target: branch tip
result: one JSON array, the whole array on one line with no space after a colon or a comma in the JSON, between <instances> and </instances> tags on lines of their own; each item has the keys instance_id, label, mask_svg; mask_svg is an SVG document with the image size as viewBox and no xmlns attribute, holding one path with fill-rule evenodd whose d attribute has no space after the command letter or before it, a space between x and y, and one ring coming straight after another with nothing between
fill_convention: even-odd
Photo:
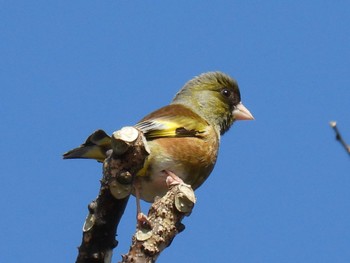
<instances>
[{"instance_id":1,"label":"branch tip","mask_svg":"<svg viewBox=\"0 0 350 263\"><path fill-rule=\"evenodd\" d=\"M339 141L346 151L346 152L350 154L350 145L347 144L341 135L339 130L337 126L337 123L335 121L331 121L330 123L329 121L330 126L332 127L336 134L336 140Z\"/></svg>"}]
</instances>

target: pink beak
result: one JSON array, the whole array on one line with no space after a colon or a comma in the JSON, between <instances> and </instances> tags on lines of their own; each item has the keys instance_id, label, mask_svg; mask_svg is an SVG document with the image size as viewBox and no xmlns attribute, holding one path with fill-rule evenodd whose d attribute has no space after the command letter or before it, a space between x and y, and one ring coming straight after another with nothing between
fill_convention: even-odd
<instances>
[{"instance_id":1,"label":"pink beak","mask_svg":"<svg viewBox=\"0 0 350 263\"><path fill-rule=\"evenodd\" d=\"M232 112L235 119L236 120L254 120L254 118L253 116L247 108L240 102L234 109L233 112Z\"/></svg>"}]
</instances>

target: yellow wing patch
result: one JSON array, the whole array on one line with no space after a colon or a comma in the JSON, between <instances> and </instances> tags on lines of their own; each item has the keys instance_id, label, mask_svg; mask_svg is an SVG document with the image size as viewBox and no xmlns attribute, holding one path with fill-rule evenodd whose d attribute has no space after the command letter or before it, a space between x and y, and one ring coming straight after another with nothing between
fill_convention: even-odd
<instances>
[{"instance_id":1,"label":"yellow wing patch","mask_svg":"<svg viewBox=\"0 0 350 263\"><path fill-rule=\"evenodd\" d=\"M153 139L165 137L201 137L201 134L205 133L208 126L208 124L193 119L180 116L179 117L175 116L176 117L158 118L156 119L143 121L135 125L135 127L140 129L145 135L147 139Z\"/></svg>"}]
</instances>

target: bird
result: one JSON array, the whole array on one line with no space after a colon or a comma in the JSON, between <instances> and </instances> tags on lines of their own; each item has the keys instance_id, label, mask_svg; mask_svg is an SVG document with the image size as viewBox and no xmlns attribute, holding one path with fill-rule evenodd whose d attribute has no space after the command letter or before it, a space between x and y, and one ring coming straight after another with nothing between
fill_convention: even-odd
<instances>
[{"instance_id":1,"label":"bird","mask_svg":"<svg viewBox=\"0 0 350 263\"><path fill-rule=\"evenodd\" d=\"M253 116L241 101L241 96L237 81L219 70L200 74L187 82L180 90L169 104L147 115L133 126L144 133L151 154L147 158L142 169L135 176L136 194L143 200L147 202L153 202L156 197L164 196L168 190L167 179L169 174L189 185L195 190L202 185L211 173L217 160L221 136L226 133L235 122L241 120L254 120ZM111 149L111 137L102 130L97 130L80 146L63 154L63 159L87 158L103 162L106 157L106 152Z\"/></svg>"}]
</instances>

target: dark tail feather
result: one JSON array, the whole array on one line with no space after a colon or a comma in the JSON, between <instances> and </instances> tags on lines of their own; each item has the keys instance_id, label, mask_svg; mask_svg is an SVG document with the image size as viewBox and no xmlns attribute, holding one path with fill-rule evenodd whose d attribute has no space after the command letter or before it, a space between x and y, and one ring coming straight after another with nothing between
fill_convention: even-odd
<instances>
[{"instance_id":1,"label":"dark tail feather","mask_svg":"<svg viewBox=\"0 0 350 263\"><path fill-rule=\"evenodd\" d=\"M75 159L79 158L86 159L94 159L98 161L102 162L105 160L106 156L106 152L110 149L111 149L111 141L109 136L102 130L97 130L87 138L87 140L82 145L63 154L63 159Z\"/></svg>"}]
</instances>

